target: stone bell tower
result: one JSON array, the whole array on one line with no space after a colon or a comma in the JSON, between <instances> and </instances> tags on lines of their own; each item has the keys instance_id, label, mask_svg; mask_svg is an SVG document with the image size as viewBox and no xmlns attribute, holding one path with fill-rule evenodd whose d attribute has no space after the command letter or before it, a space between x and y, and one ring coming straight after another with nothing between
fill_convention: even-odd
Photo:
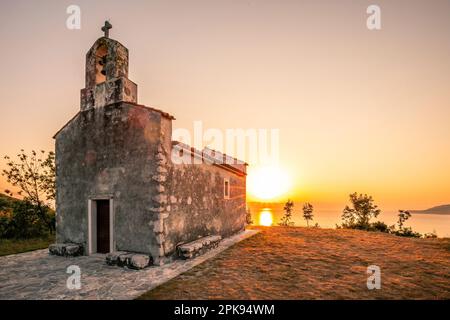
<instances>
[{"instance_id":1,"label":"stone bell tower","mask_svg":"<svg viewBox=\"0 0 450 320\"><path fill-rule=\"evenodd\" d=\"M129 57L127 48L117 41L109 38L109 31L112 27L110 23L106 20L105 25L102 29L106 34L97 40L88 52L86 56L86 61L85 88L81 90L81 111L93 108L103 107L118 102L126 102L137 103L137 85L128 78L128 63Z\"/></svg>"}]
</instances>

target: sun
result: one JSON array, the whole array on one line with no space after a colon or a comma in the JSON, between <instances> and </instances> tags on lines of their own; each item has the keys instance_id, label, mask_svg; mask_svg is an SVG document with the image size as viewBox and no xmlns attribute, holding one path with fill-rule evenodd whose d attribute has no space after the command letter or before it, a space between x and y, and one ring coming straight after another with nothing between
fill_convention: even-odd
<instances>
[{"instance_id":1,"label":"sun","mask_svg":"<svg viewBox=\"0 0 450 320\"><path fill-rule=\"evenodd\" d=\"M262 226L272 226L273 222L273 216L271 210L267 208L264 208L261 212L259 218L259 224Z\"/></svg>"},{"instance_id":2,"label":"sun","mask_svg":"<svg viewBox=\"0 0 450 320\"><path fill-rule=\"evenodd\" d=\"M247 184L249 195L259 200L272 200L278 197L283 195L289 190L290 186L289 175L278 166L261 166L263 167L249 168L247 180Z\"/></svg>"}]
</instances>

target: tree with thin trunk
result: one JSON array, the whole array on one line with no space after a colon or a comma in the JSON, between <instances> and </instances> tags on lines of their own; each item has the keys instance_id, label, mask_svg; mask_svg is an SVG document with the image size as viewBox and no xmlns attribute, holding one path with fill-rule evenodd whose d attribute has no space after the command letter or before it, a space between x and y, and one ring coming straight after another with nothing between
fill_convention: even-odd
<instances>
[{"instance_id":1,"label":"tree with thin trunk","mask_svg":"<svg viewBox=\"0 0 450 320\"><path fill-rule=\"evenodd\" d=\"M247 209L246 212L246 225L252 225L253 223L253 221L250 209Z\"/></svg>"},{"instance_id":2,"label":"tree with thin trunk","mask_svg":"<svg viewBox=\"0 0 450 320\"><path fill-rule=\"evenodd\" d=\"M309 203L305 203L303 206L303 216L307 223L308 228L309 226L309 220L313 221L313 206Z\"/></svg>"},{"instance_id":3,"label":"tree with thin trunk","mask_svg":"<svg viewBox=\"0 0 450 320\"><path fill-rule=\"evenodd\" d=\"M16 193L24 198L23 199L35 206L37 215L50 226L51 221L48 221L48 217L47 213L52 201L55 199L55 154L51 151L47 153L42 150L39 152L32 150L28 156L22 148L15 161L8 156L5 156L7 168L3 170L2 175L6 177L8 183L20 190ZM12 190L4 190L8 195L13 196Z\"/></svg>"},{"instance_id":4,"label":"tree with thin trunk","mask_svg":"<svg viewBox=\"0 0 450 320\"><path fill-rule=\"evenodd\" d=\"M411 216L410 212L405 210L399 210L398 219L397 223L399 230L402 230L404 228L404 224Z\"/></svg>"},{"instance_id":5,"label":"tree with thin trunk","mask_svg":"<svg viewBox=\"0 0 450 320\"><path fill-rule=\"evenodd\" d=\"M281 226L293 226L294 224L295 223L291 221L294 204L289 198L288 200L284 206L284 212L285 212L279 224Z\"/></svg>"}]
</instances>

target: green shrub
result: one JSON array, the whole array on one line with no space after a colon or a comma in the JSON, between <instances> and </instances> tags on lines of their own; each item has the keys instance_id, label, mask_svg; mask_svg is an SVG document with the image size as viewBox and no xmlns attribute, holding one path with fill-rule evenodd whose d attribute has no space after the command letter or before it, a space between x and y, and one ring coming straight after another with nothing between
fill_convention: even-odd
<instances>
[{"instance_id":1,"label":"green shrub","mask_svg":"<svg viewBox=\"0 0 450 320\"><path fill-rule=\"evenodd\" d=\"M347 206L344 208L342 216L342 228L356 229L363 230L370 230L371 226L370 219L375 218L379 215L380 211L371 196L360 194L358 195L355 191L355 193L349 195L351 204L351 207Z\"/></svg>"},{"instance_id":2,"label":"green shrub","mask_svg":"<svg viewBox=\"0 0 450 320\"><path fill-rule=\"evenodd\" d=\"M419 233L413 231L411 227L405 227L404 224L411 216L410 211L400 210L399 211L397 224L398 228L397 230L394 225L390 228L390 232L395 235L405 237L414 237L419 238L423 236Z\"/></svg>"},{"instance_id":3,"label":"green shrub","mask_svg":"<svg viewBox=\"0 0 450 320\"><path fill-rule=\"evenodd\" d=\"M395 230L391 232L393 234L399 236L406 237L410 237L421 238L422 236L420 233L416 232L413 231L411 227L406 227L399 230Z\"/></svg>"},{"instance_id":4,"label":"green shrub","mask_svg":"<svg viewBox=\"0 0 450 320\"><path fill-rule=\"evenodd\" d=\"M425 233L423 236L423 237L428 239L437 238L437 235L435 231L434 231L430 233Z\"/></svg>"},{"instance_id":5,"label":"green shrub","mask_svg":"<svg viewBox=\"0 0 450 320\"><path fill-rule=\"evenodd\" d=\"M11 226L9 231L13 233L9 237L22 238L26 238L37 237L43 234L45 229L45 225L37 213L35 207L31 203L27 201L23 201L14 205L13 210L12 217Z\"/></svg>"},{"instance_id":6,"label":"green shrub","mask_svg":"<svg viewBox=\"0 0 450 320\"><path fill-rule=\"evenodd\" d=\"M389 233L399 236L408 237L423 237L420 233L415 232L409 227L405 227L404 224L411 216L410 212L403 210L399 210L397 225L398 230L395 225L389 227L383 221L378 221L371 223L370 218L375 218L381 213L371 196L354 193L350 195L352 207L346 206L342 215L342 225L336 225L336 228L355 229L369 231L375 231Z\"/></svg>"},{"instance_id":7,"label":"green shrub","mask_svg":"<svg viewBox=\"0 0 450 320\"><path fill-rule=\"evenodd\" d=\"M10 223L11 219L7 213L5 212L0 212L0 238L6 238L7 236L8 231L10 227Z\"/></svg>"},{"instance_id":8,"label":"green shrub","mask_svg":"<svg viewBox=\"0 0 450 320\"><path fill-rule=\"evenodd\" d=\"M385 223L381 221L377 221L375 222L370 224L369 227L369 231L375 231L389 233L390 231L390 230L389 226Z\"/></svg>"},{"instance_id":9,"label":"green shrub","mask_svg":"<svg viewBox=\"0 0 450 320\"><path fill-rule=\"evenodd\" d=\"M28 201L17 201L12 204L11 212L7 213L3 212L0 216L0 238L10 238L25 239L46 236L54 233L55 227L55 212L48 207L38 207L32 204Z\"/></svg>"},{"instance_id":10,"label":"green shrub","mask_svg":"<svg viewBox=\"0 0 450 320\"><path fill-rule=\"evenodd\" d=\"M10 204L8 200L6 199L0 194L0 212L6 211L9 207Z\"/></svg>"}]
</instances>

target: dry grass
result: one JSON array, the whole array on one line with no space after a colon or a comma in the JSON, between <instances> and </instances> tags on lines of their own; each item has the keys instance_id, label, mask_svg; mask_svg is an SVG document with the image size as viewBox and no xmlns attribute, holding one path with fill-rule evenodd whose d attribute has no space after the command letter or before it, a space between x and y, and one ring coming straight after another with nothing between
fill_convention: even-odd
<instances>
[{"instance_id":1,"label":"dry grass","mask_svg":"<svg viewBox=\"0 0 450 320\"><path fill-rule=\"evenodd\" d=\"M213 259L208 261L143 295L140 299L450 299L450 239L416 239L404 238L386 234L353 230L336 230L332 229L265 227L261 233L232 247ZM368 265L378 265L381 269L381 277L382 285L380 290L368 290L366 285L367 277L366 270Z\"/></svg>"},{"instance_id":2,"label":"dry grass","mask_svg":"<svg viewBox=\"0 0 450 320\"><path fill-rule=\"evenodd\" d=\"M48 248L49 245L55 241L54 235L46 237L41 238L23 239L0 239L0 256L21 253L35 250Z\"/></svg>"}]
</instances>

